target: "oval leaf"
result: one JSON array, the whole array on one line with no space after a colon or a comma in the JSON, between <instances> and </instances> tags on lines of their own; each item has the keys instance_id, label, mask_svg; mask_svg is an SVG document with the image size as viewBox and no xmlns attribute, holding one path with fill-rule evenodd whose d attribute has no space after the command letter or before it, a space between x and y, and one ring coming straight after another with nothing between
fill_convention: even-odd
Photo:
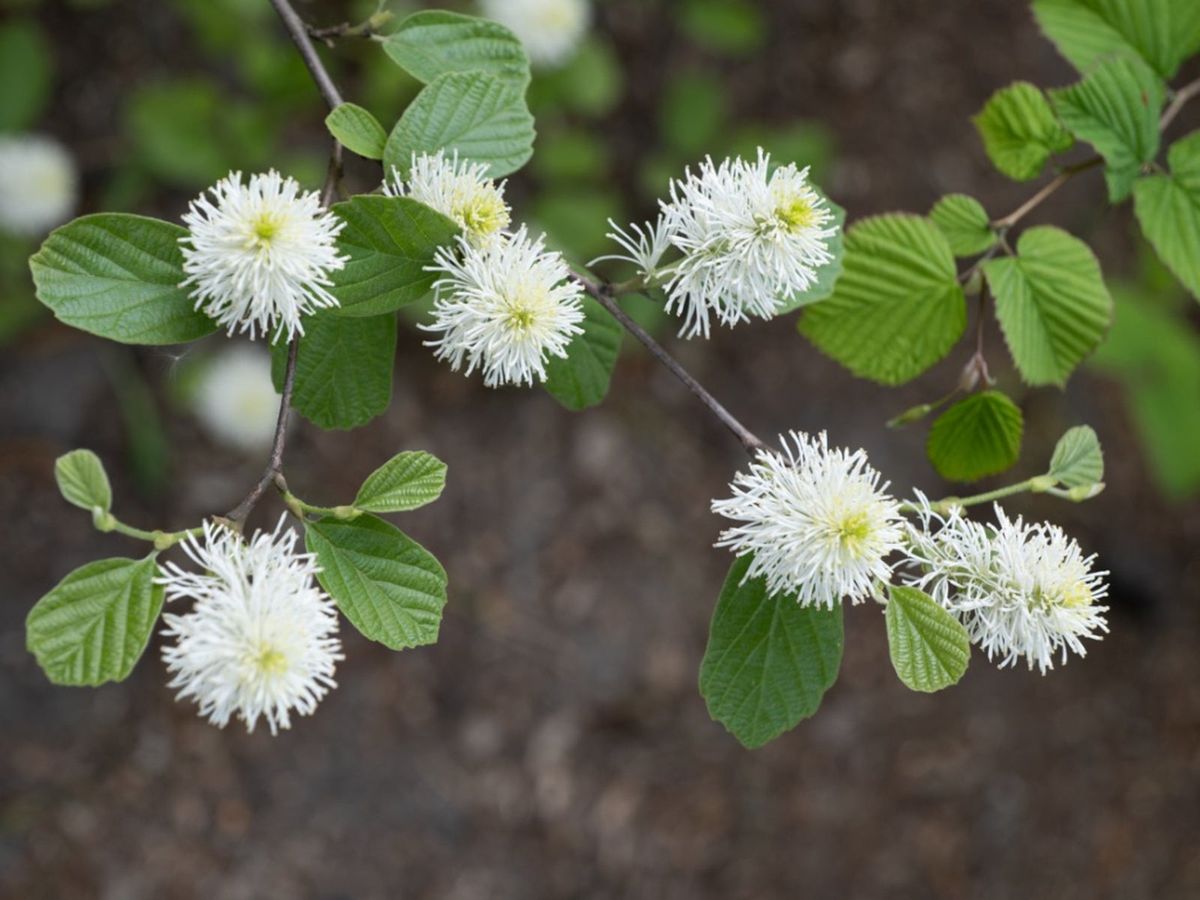
<instances>
[{"instance_id":1,"label":"oval leaf","mask_svg":"<svg viewBox=\"0 0 1200 900\"><path fill-rule=\"evenodd\" d=\"M476 72L453 72L438 77L425 87L409 106L390 134L384 154L385 172L395 168L404 176L409 172L413 154L457 151L460 157L486 164L492 177L499 177L516 171L530 158L535 134L533 119L526 105L523 85Z\"/></svg>"},{"instance_id":2,"label":"oval leaf","mask_svg":"<svg viewBox=\"0 0 1200 900\"><path fill-rule=\"evenodd\" d=\"M585 298L583 308L585 316L582 326L583 332L575 336L567 348L566 358L553 356L546 362L547 378L544 384L547 391L566 408L577 411L601 403L607 393L622 341L623 331L614 318L592 298Z\"/></svg>"},{"instance_id":3,"label":"oval leaf","mask_svg":"<svg viewBox=\"0 0 1200 900\"><path fill-rule=\"evenodd\" d=\"M964 296L957 279L954 257L944 236L925 218L905 214L891 214L862 219L847 231L843 273L829 298L807 308L800 322L800 331L822 351L860 376L893 386L911 380L942 358L960 337L967 323Z\"/></svg>"},{"instance_id":4,"label":"oval leaf","mask_svg":"<svg viewBox=\"0 0 1200 900\"><path fill-rule=\"evenodd\" d=\"M388 133L369 111L353 103L342 103L331 111L325 119L326 126L335 139L349 150L367 159L378 160L382 159Z\"/></svg>"},{"instance_id":5,"label":"oval leaf","mask_svg":"<svg viewBox=\"0 0 1200 900\"><path fill-rule=\"evenodd\" d=\"M97 509L107 513L111 508L112 496L111 487L102 463L96 454L87 449L77 449L58 458L55 463L55 478L61 494L69 503L89 511Z\"/></svg>"},{"instance_id":6,"label":"oval leaf","mask_svg":"<svg viewBox=\"0 0 1200 900\"><path fill-rule=\"evenodd\" d=\"M1200 299L1200 131L1196 131L1171 145L1168 151L1169 175L1159 174L1137 180L1134 186L1135 212L1143 233L1164 263L1195 298Z\"/></svg>"},{"instance_id":7,"label":"oval leaf","mask_svg":"<svg viewBox=\"0 0 1200 900\"><path fill-rule=\"evenodd\" d=\"M447 579L443 568L431 554L392 525L372 515L364 515L350 521L325 518L306 526L307 550L316 554L321 570L318 581L354 626L368 638L396 650L434 643L437 638L446 598Z\"/></svg>"},{"instance_id":8,"label":"oval leaf","mask_svg":"<svg viewBox=\"0 0 1200 900\"><path fill-rule=\"evenodd\" d=\"M1015 464L1019 455L1023 430L1023 419L1019 408L1003 393L991 390L972 395L954 405L936 419L931 428L927 445L927 455L942 478L955 481L971 481L1006 470Z\"/></svg>"},{"instance_id":9,"label":"oval leaf","mask_svg":"<svg viewBox=\"0 0 1200 900\"><path fill-rule=\"evenodd\" d=\"M411 510L427 504L437 499L444 489L447 467L444 463L429 453L417 451L406 451L395 456L372 473L363 483L353 504L358 509L371 512L395 512Z\"/></svg>"},{"instance_id":10,"label":"oval leaf","mask_svg":"<svg viewBox=\"0 0 1200 900\"><path fill-rule=\"evenodd\" d=\"M720 722L747 748L760 747L816 712L825 693L837 678L843 652L843 611L840 605L833 608L799 606L794 595L769 595L762 577L742 583L752 557L743 556L734 563L723 586L710 627L710 634L700 673L700 689L712 718Z\"/></svg>"},{"instance_id":11,"label":"oval leaf","mask_svg":"<svg viewBox=\"0 0 1200 900\"><path fill-rule=\"evenodd\" d=\"M445 74L455 72L480 71L492 76L524 84L530 77L529 62L521 43L509 29L493 21L446 11L436 10L414 13L403 20L395 31L384 40L383 48L391 59L419 80L428 83Z\"/></svg>"},{"instance_id":12,"label":"oval leaf","mask_svg":"<svg viewBox=\"0 0 1200 900\"><path fill-rule=\"evenodd\" d=\"M982 268L996 300L996 313L1012 356L1024 380L1032 385L1063 384L1075 367L1098 345L1110 325L1113 303L1102 278L1099 263L1087 245L1057 227L1041 226L1027 229L1019 238L1016 257L989 260Z\"/></svg>"},{"instance_id":13,"label":"oval leaf","mask_svg":"<svg viewBox=\"0 0 1200 900\"><path fill-rule=\"evenodd\" d=\"M153 345L186 343L216 331L216 323L196 310L187 290L178 286L185 279L180 241L187 233L183 228L167 222L140 216L113 213L84 216L53 231L29 262L38 297L65 324L121 343Z\"/></svg>"},{"instance_id":14,"label":"oval leaf","mask_svg":"<svg viewBox=\"0 0 1200 900\"><path fill-rule=\"evenodd\" d=\"M1056 445L1047 474L1058 481L1063 486L1069 488L1093 485L1102 481L1104 472L1103 456L1099 440L1094 430L1089 426L1077 426L1068 430Z\"/></svg>"},{"instance_id":15,"label":"oval leaf","mask_svg":"<svg viewBox=\"0 0 1200 900\"><path fill-rule=\"evenodd\" d=\"M1040 174L1051 155L1068 150L1075 141L1058 120L1045 96L1039 88L1027 82L1017 82L994 93L973 121L983 141L988 157L1000 172L1015 180L1027 182Z\"/></svg>"},{"instance_id":16,"label":"oval leaf","mask_svg":"<svg viewBox=\"0 0 1200 900\"><path fill-rule=\"evenodd\" d=\"M885 617L891 660L899 679L913 691L935 692L958 682L968 667L970 650L969 636L963 625L951 614L924 592L911 587L891 586Z\"/></svg>"},{"instance_id":17,"label":"oval leaf","mask_svg":"<svg viewBox=\"0 0 1200 900\"><path fill-rule=\"evenodd\" d=\"M345 316L375 316L396 310L425 296L436 279L436 274L425 269L432 264L437 248L451 243L458 230L453 221L411 198L362 195L334 205L332 211L346 223L338 238L338 249L349 257L344 267L332 274L333 285L329 290L341 304L332 312Z\"/></svg>"},{"instance_id":18,"label":"oval leaf","mask_svg":"<svg viewBox=\"0 0 1200 900\"><path fill-rule=\"evenodd\" d=\"M72 572L33 607L26 621L27 646L51 681L60 685L93 686L126 678L144 651L163 604L163 588L153 582L156 571L154 554L142 560L116 558L92 562Z\"/></svg>"},{"instance_id":19,"label":"oval leaf","mask_svg":"<svg viewBox=\"0 0 1200 900\"><path fill-rule=\"evenodd\" d=\"M929 217L945 236L954 254L960 257L968 257L982 254L994 245L997 237L990 226L988 216L983 206L976 199L964 194L950 194L939 199L930 212Z\"/></svg>"}]
</instances>

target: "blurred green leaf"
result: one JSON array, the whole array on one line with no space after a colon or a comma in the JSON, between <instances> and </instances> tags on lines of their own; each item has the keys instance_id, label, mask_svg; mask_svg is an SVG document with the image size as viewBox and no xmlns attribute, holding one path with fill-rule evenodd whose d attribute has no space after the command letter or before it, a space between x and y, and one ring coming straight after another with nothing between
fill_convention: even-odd
<instances>
[{"instance_id":1,"label":"blurred green leaf","mask_svg":"<svg viewBox=\"0 0 1200 900\"><path fill-rule=\"evenodd\" d=\"M565 129L545 130L539 135L537 152L531 161L531 165L540 178L548 181L563 182L598 179L603 175L608 163L608 147L591 132L581 129Z\"/></svg>"},{"instance_id":2,"label":"blurred green leaf","mask_svg":"<svg viewBox=\"0 0 1200 900\"><path fill-rule=\"evenodd\" d=\"M680 73L670 78L665 87L663 97L659 105L659 124L664 140L675 150L689 157L701 155L716 138L725 124L727 117L724 84L716 78L697 71Z\"/></svg>"},{"instance_id":3,"label":"blurred green leaf","mask_svg":"<svg viewBox=\"0 0 1200 900\"><path fill-rule=\"evenodd\" d=\"M783 165L794 163L800 168L809 167L812 180L819 183L828 175L834 154L834 141L829 131L822 123L815 121L801 121L778 127L760 123L752 123L738 126L725 148L725 155L755 159L759 146L769 153L774 164Z\"/></svg>"},{"instance_id":4,"label":"blurred green leaf","mask_svg":"<svg viewBox=\"0 0 1200 900\"><path fill-rule=\"evenodd\" d=\"M603 116L615 107L624 89L622 67L610 46L594 38L584 42L565 66L555 71L539 73L532 81L529 92L529 105L540 115L559 107L591 117Z\"/></svg>"},{"instance_id":5,"label":"blurred green leaf","mask_svg":"<svg viewBox=\"0 0 1200 900\"><path fill-rule=\"evenodd\" d=\"M1164 263L1194 297L1200 300L1200 131L1196 131L1171 145L1168 151L1169 172L1140 179L1134 184L1135 212L1143 233Z\"/></svg>"},{"instance_id":6,"label":"blurred green leaf","mask_svg":"<svg viewBox=\"0 0 1200 900\"><path fill-rule=\"evenodd\" d=\"M764 44L766 38L767 26L759 7L747 0L687 0L679 10L681 28L697 44L713 51L734 56L746 56Z\"/></svg>"},{"instance_id":7,"label":"blurred green leaf","mask_svg":"<svg viewBox=\"0 0 1200 900\"><path fill-rule=\"evenodd\" d=\"M0 25L0 132L28 130L41 117L50 93L52 77L52 51L40 27L33 20L15 19Z\"/></svg>"},{"instance_id":8,"label":"blurred green leaf","mask_svg":"<svg viewBox=\"0 0 1200 900\"><path fill-rule=\"evenodd\" d=\"M987 154L998 170L1014 180L1025 181L1037 178L1052 155L1069 149L1075 140L1058 120L1045 95L1035 85L1025 82L1015 82L993 94L973 121L982 138Z\"/></svg>"},{"instance_id":9,"label":"blurred green leaf","mask_svg":"<svg viewBox=\"0 0 1200 900\"><path fill-rule=\"evenodd\" d=\"M549 234L553 244L565 251L570 258L583 262L609 251L612 245L605 236L607 219L623 220L623 211L619 195L615 192L597 187L571 187L561 186L555 190L542 192L533 207L532 219Z\"/></svg>"},{"instance_id":10,"label":"blurred green leaf","mask_svg":"<svg viewBox=\"0 0 1200 900\"><path fill-rule=\"evenodd\" d=\"M992 390L970 395L949 408L934 421L927 441L927 454L934 467L942 477L952 481L969 482L1004 471L1016 463L1019 456L1023 431L1023 418L1019 409L1005 394Z\"/></svg>"}]
</instances>

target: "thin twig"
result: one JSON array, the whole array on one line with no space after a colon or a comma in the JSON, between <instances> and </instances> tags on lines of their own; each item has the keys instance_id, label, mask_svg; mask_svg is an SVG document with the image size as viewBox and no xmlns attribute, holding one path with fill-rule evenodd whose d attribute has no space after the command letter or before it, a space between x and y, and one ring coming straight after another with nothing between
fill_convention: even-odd
<instances>
[{"instance_id":1,"label":"thin twig","mask_svg":"<svg viewBox=\"0 0 1200 900\"><path fill-rule=\"evenodd\" d=\"M338 89L321 61L313 44L308 35L307 26L295 11L288 0L271 0L272 4L286 27L292 40L304 61L324 100L331 109L342 104L343 100Z\"/></svg>"},{"instance_id":2,"label":"thin twig","mask_svg":"<svg viewBox=\"0 0 1200 900\"><path fill-rule=\"evenodd\" d=\"M614 301L610 287L573 272L574 279L627 330L645 346L653 356L678 378L721 422L731 432L736 436L748 453L753 454L767 445L748 429L734 416L647 332Z\"/></svg>"},{"instance_id":3,"label":"thin twig","mask_svg":"<svg viewBox=\"0 0 1200 900\"><path fill-rule=\"evenodd\" d=\"M1001 218L992 221L991 226L998 230L1006 230L1012 227L1075 176L1102 164L1104 159L1097 155L1077 164L1065 168L1050 182L1012 212Z\"/></svg>"},{"instance_id":4,"label":"thin twig","mask_svg":"<svg viewBox=\"0 0 1200 900\"><path fill-rule=\"evenodd\" d=\"M1159 127L1160 131L1165 131L1170 124L1175 119L1186 103L1200 95L1200 77L1176 91L1171 102L1164 112L1160 120Z\"/></svg>"}]
</instances>

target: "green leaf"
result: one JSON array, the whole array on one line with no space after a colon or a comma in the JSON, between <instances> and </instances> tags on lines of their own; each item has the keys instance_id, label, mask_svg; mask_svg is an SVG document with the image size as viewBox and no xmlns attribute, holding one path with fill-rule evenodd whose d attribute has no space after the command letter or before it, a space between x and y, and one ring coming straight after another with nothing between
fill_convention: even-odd
<instances>
[{"instance_id":1,"label":"green leaf","mask_svg":"<svg viewBox=\"0 0 1200 900\"><path fill-rule=\"evenodd\" d=\"M112 496L110 483L99 457L92 450L78 449L59 457L55 463L55 478L61 494L69 503L89 511L97 509L107 513L111 508Z\"/></svg>"},{"instance_id":2,"label":"green leaf","mask_svg":"<svg viewBox=\"0 0 1200 900\"><path fill-rule=\"evenodd\" d=\"M315 553L321 569L318 581L354 626L365 636L397 651L436 642L446 599L447 576L436 558L394 526L368 513L350 521L327 518L306 525L306 542L309 552Z\"/></svg>"},{"instance_id":3,"label":"green leaf","mask_svg":"<svg viewBox=\"0 0 1200 900\"><path fill-rule=\"evenodd\" d=\"M735 561L725 581L714 615L700 674L700 689L712 718L720 722L746 747L758 748L816 712L824 695L837 678L843 652L843 612L840 605L832 608L799 606L794 595L769 595L763 578L742 582L752 559L747 555Z\"/></svg>"},{"instance_id":4,"label":"green leaf","mask_svg":"<svg viewBox=\"0 0 1200 900\"><path fill-rule=\"evenodd\" d=\"M322 312L304 320L305 335L300 339L292 405L305 418L324 429L350 429L359 427L385 411L390 404L397 332L396 318L392 314L367 318L351 318ZM277 390L282 391L288 347L282 342L272 347L274 380Z\"/></svg>"},{"instance_id":5,"label":"green leaf","mask_svg":"<svg viewBox=\"0 0 1200 900\"><path fill-rule=\"evenodd\" d=\"M1069 149L1074 142L1070 133L1062 126L1042 91L1029 82L1015 82L993 94L973 121L982 138L988 157L1000 172L1015 180L1026 181L1036 178L1052 155Z\"/></svg>"},{"instance_id":6,"label":"green leaf","mask_svg":"<svg viewBox=\"0 0 1200 900\"><path fill-rule=\"evenodd\" d=\"M341 316L368 317L394 311L425 296L436 279L436 274L425 269L433 263L437 248L450 244L458 231L457 225L445 216L410 198L361 195L333 206L332 211L346 223L338 237L338 249L349 257L344 268L332 273L333 286L329 289L341 305L332 311Z\"/></svg>"},{"instance_id":7,"label":"green leaf","mask_svg":"<svg viewBox=\"0 0 1200 900\"><path fill-rule=\"evenodd\" d=\"M958 620L923 591L911 587L891 586L885 617L891 659L897 675L906 686L915 691L934 692L957 683L965 672L969 663L970 645L968 633Z\"/></svg>"},{"instance_id":8,"label":"green leaf","mask_svg":"<svg viewBox=\"0 0 1200 900\"><path fill-rule=\"evenodd\" d=\"M844 270L844 260L845 248L844 227L846 215L845 209L825 197L827 206L834 213L832 222L836 229L835 234L829 238L826 247L832 258L817 271L816 281L807 289L797 293L777 306L778 314L783 314L826 299L833 293L834 287ZM819 189L813 188L823 196Z\"/></svg>"},{"instance_id":9,"label":"green leaf","mask_svg":"<svg viewBox=\"0 0 1200 900\"><path fill-rule=\"evenodd\" d=\"M996 300L996 312L1012 357L1025 381L1033 385L1063 384L1073 369L1100 343L1111 322L1112 300L1104 284L1097 259L1086 244L1052 225L1026 229L1019 239L1016 257L993 259L984 264L983 270Z\"/></svg>"},{"instance_id":10,"label":"green leaf","mask_svg":"<svg viewBox=\"0 0 1200 900\"><path fill-rule=\"evenodd\" d=\"M585 318L582 324L583 333L575 336L567 348L567 357L551 357L547 363L547 378L544 384L547 391L567 409L579 410L599 404L606 395L619 352L623 335L621 327L601 305L591 298L585 298L583 306Z\"/></svg>"},{"instance_id":11,"label":"green leaf","mask_svg":"<svg viewBox=\"0 0 1200 900\"><path fill-rule=\"evenodd\" d=\"M1055 107L1066 126L1079 138L1092 144L1106 162L1105 174L1110 201L1117 202L1127 197L1142 166L1153 160L1158 151L1160 138L1159 119L1164 101L1164 87L1158 77L1141 61L1131 57L1120 57L1104 61L1085 79L1071 86L1050 92Z\"/></svg>"},{"instance_id":12,"label":"green leaf","mask_svg":"<svg viewBox=\"0 0 1200 900\"><path fill-rule=\"evenodd\" d=\"M697 44L713 51L733 56L745 56L764 43L768 31L763 11L748 0L689 0L679 12L679 26Z\"/></svg>"},{"instance_id":13,"label":"green leaf","mask_svg":"<svg viewBox=\"0 0 1200 900\"><path fill-rule=\"evenodd\" d=\"M516 171L530 158L535 134L533 119L526 106L522 85L493 78L478 72L455 72L439 76L422 89L393 128L386 145L384 157L385 172L395 168L404 176L409 171L413 154L432 153L438 150L457 151L460 157L486 164L492 177L500 177Z\"/></svg>"},{"instance_id":14,"label":"green leaf","mask_svg":"<svg viewBox=\"0 0 1200 900\"><path fill-rule=\"evenodd\" d=\"M970 257L984 253L996 243L996 236L989 224L989 218L983 206L976 199L964 194L950 194L939 199L931 210L929 217L946 238L955 256Z\"/></svg>"},{"instance_id":15,"label":"green leaf","mask_svg":"<svg viewBox=\"0 0 1200 900\"><path fill-rule=\"evenodd\" d=\"M927 444L927 454L938 473L948 480L968 482L1006 470L1015 464L1019 455L1023 430L1023 418L1019 409L1005 394L992 390L974 394L957 403L939 416L932 425Z\"/></svg>"},{"instance_id":16,"label":"green leaf","mask_svg":"<svg viewBox=\"0 0 1200 900\"><path fill-rule=\"evenodd\" d=\"M40 118L50 95L52 75L51 69L52 51L40 27L34 21L17 19L0 26L0 131L21 131L29 128Z\"/></svg>"},{"instance_id":17,"label":"green leaf","mask_svg":"<svg viewBox=\"0 0 1200 900\"><path fill-rule=\"evenodd\" d=\"M140 560L116 558L92 562L72 572L33 607L26 620L27 647L51 681L61 685L94 685L126 679L145 649L163 603L163 588L152 583L156 572L155 554Z\"/></svg>"},{"instance_id":18,"label":"green leaf","mask_svg":"<svg viewBox=\"0 0 1200 900\"><path fill-rule=\"evenodd\" d=\"M1057 443L1047 473L1066 488L1093 485L1102 481L1104 472L1103 454L1096 432L1090 426L1077 426L1068 430Z\"/></svg>"},{"instance_id":19,"label":"green leaf","mask_svg":"<svg viewBox=\"0 0 1200 900\"><path fill-rule=\"evenodd\" d=\"M383 127L371 113L362 107L352 103L342 103L332 110L325 119L326 126L333 137L346 148L364 158L378 160L382 159L387 138L387 134Z\"/></svg>"},{"instance_id":20,"label":"green leaf","mask_svg":"<svg viewBox=\"0 0 1200 900\"><path fill-rule=\"evenodd\" d=\"M440 10L414 13L403 20L395 31L384 40L383 48L391 59L419 80L428 83L447 73L478 71L498 79L514 81L523 87L530 77L529 62L521 43L509 29L493 21Z\"/></svg>"},{"instance_id":21,"label":"green leaf","mask_svg":"<svg viewBox=\"0 0 1200 900\"><path fill-rule=\"evenodd\" d=\"M440 496L444 488L447 468L444 463L429 453L417 451L406 451L398 454L374 471L362 484L353 505L359 510L382 513L412 510L432 502Z\"/></svg>"},{"instance_id":22,"label":"green leaf","mask_svg":"<svg viewBox=\"0 0 1200 900\"><path fill-rule=\"evenodd\" d=\"M1131 52L1141 57L1164 79L1172 78L1183 60L1200 50L1200 5L1193 0L1034 0L1033 11L1042 30L1056 45L1061 53L1081 72L1089 70L1098 60L1115 54Z\"/></svg>"},{"instance_id":23,"label":"green leaf","mask_svg":"<svg viewBox=\"0 0 1200 900\"><path fill-rule=\"evenodd\" d=\"M829 298L806 309L798 327L822 351L860 376L892 386L912 379L941 359L960 337L967 321L964 296L957 279L955 261L946 239L929 220L909 214L890 214L862 219L847 231L843 272Z\"/></svg>"},{"instance_id":24,"label":"green leaf","mask_svg":"<svg viewBox=\"0 0 1200 900\"><path fill-rule=\"evenodd\" d=\"M1139 179L1134 186L1135 211L1143 233L1165 265L1196 298L1200 300L1200 131L1196 131L1171 145L1168 151L1169 174Z\"/></svg>"},{"instance_id":25,"label":"green leaf","mask_svg":"<svg viewBox=\"0 0 1200 900\"><path fill-rule=\"evenodd\" d=\"M141 216L114 213L84 216L53 231L29 262L38 297L65 324L121 343L155 345L185 343L215 332L215 322L195 310L188 289L178 286L185 279L180 241L188 232L174 224Z\"/></svg>"}]
</instances>

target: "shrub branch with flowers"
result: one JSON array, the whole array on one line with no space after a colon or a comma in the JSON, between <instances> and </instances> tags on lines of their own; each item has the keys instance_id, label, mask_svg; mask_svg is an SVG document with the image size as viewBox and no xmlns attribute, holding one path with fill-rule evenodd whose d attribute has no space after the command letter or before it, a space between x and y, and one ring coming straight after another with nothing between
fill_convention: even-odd
<instances>
[{"instance_id":1,"label":"shrub branch with flowers","mask_svg":"<svg viewBox=\"0 0 1200 900\"><path fill-rule=\"evenodd\" d=\"M1200 294L1200 132L1165 145L1164 135L1200 84L1169 85L1183 60L1200 50L1200 6L1189 0L1034 0L1033 11L1044 32L1081 72L1080 82L1047 92L1021 81L995 92L974 120L989 156L1003 175L1030 182L1079 140L1098 155L1067 164L1012 212L994 217L966 194L942 196L927 214L889 213L854 222L811 181L802 163L757 157L705 160L670 182L655 222L610 228L615 252L591 263L609 275L574 269L513 214L500 179L520 168L533 154L534 123L524 100L531 64L562 53L537 30L519 36L533 2L485 4L497 22L438 10L416 13L395 24L384 9L360 25L309 26L286 0L271 0L330 111L325 121L334 140L324 187L314 192L277 173L231 174L192 202L183 225L122 213L83 216L53 232L30 262L39 299L67 325L125 344L180 345L221 330L271 343L281 403L264 472L237 507L181 531L144 530L117 519L104 467L89 450L60 457L55 471L64 498L89 512L97 528L148 541L148 557L98 560L67 575L28 614L28 647L56 684L95 685L128 677L162 618L170 686L215 724L265 722L272 733L311 712L335 684L340 614L365 636L397 651L434 643L447 597L447 573L427 550L383 517L433 502L443 489L447 468L427 452L406 451L385 462L347 503L325 507L301 498L284 476L290 410L323 428L358 428L387 408L397 336L396 311L433 293L426 345L453 369L492 386L541 384L569 410L595 405L604 399L626 329L732 432L752 458L711 509L729 522L716 541L736 557L717 602L699 684L711 714L748 747L760 746L814 713L837 676L843 648L843 603L878 602L896 673L914 691L937 691L960 680L975 646L991 661L1047 672L1107 632L1105 571L1059 527L1011 518L996 501L1026 491L1082 502L1103 489L1103 459L1094 431L1082 424L1063 434L1043 474L986 493L932 500L916 491L905 501L861 451L832 446L826 434L787 433L774 446L748 429L627 313L622 297L648 296L678 320L682 339L798 311L800 334L853 373L887 386L908 382L953 352L967 332L969 296L978 308L961 376L945 395L899 414L891 425L908 426L944 408L929 429L928 454L936 471L967 483L1011 468L1019 455L1023 425L1019 408L993 385L983 347L993 314L1018 372L1030 386L1059 386L1104 338L1113 310L1097 259L1085 242L1052 225L1017 230L1028 214L1082 173L1102 168L1111 203L1131 198L1142 232L1188 290ZM368 39L425 85L389 131L365 109L343 100L313 42ZM342 198L342 152L381 162L378 191ZM247 515L274 489L288 512L273 531L242 536ZM586 26L586 4L557 3L563 31ZM995 524L970 519L968 508L991 503ZM158 562L177 543L186 561Z\"/></svg>"}]
</instances>

